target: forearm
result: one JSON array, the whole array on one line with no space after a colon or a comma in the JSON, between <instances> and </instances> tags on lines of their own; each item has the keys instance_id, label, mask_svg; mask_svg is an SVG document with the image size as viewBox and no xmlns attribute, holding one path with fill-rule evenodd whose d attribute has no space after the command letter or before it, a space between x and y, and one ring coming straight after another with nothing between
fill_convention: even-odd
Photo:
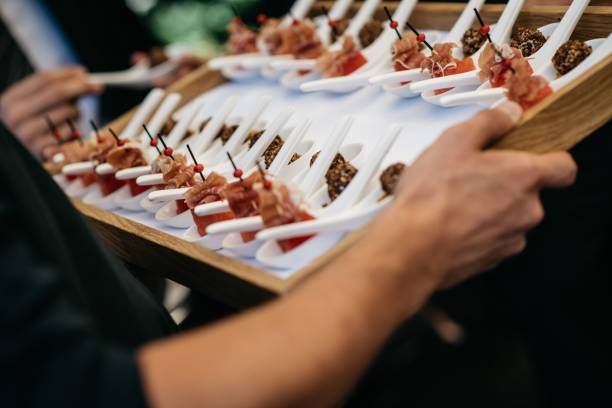
<instances>
[{"instance_id":1,"label":"forearm","mask_svg":"<svg viewBox=\"0 0 612 408\"><path fill-rule=\"evenodd\" d=\"M323 406L335 403L347 393L391 332L404 318L416 312L432 291L435 283L420 271L403 274L415 276L411 285L406 287L393 278L394 274L381 271L405 266L387 256L386 245L372 245L372 238L356 243L356 247L283 299L212 327L166 342L161 342L145 348L140 355L141 370L146 390L154 407L182 407L207 405L216 406Z\"/></svg>"}]
</instances>

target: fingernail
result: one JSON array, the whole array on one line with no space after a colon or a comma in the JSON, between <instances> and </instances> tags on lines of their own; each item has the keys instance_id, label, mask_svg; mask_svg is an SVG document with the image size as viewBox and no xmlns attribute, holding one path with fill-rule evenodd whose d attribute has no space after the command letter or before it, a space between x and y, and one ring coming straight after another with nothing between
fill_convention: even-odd
<instances>
[{"instance_id":1,"label":"fingernail","mask_svg":"<svg viewBox=\"0 0 612 408\"><path fill-rule=\"evenodd\" d=\"M517 103L510 101L506 101L498 106L498 109L504 112L509 116L513 123L517 123L522 116L523 110Z\"/></svg>"}]
</instances>

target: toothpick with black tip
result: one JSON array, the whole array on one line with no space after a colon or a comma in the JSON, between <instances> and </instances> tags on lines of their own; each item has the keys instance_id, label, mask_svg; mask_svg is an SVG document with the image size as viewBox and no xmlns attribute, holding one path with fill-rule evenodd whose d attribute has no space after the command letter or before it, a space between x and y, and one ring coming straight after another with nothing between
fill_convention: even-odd
<instances>
[{"instance_id":1,"label":"toothpick with black tip","mask_svg":"<svg viewBox=\"0 0 612 408\"><path fill-rule=\"evenodd\" d=\"M433 53L433 47L426 41L426 37L424 33L421 33L416 30L409 22L406 22L406 24L416 36L417 42L425 44Z\"/></svg>"},{"instance_id":2,"label":"toothpick with black tip","mask_svg":"<svg viewBox=\"0 0 612 408\"><path fill-rule=\"evenodd\" d=\"M497 56L501 59L503 64L513 73L516 71L511 67L511 58L505 58L501 52L497 47L492 40L490 36L490 25L485 24L478 10L479 9L474 8L474 11L481 26L480 31L481 34L486 36L487 40L488 40Z\"/></svg>"},{"instance_id":3,"label":"toothpick with black tip","mask_svg":"<svg viewBox=\"0 0 612 408\"><path fill-rule=\"evenodd\" d=\"M244 184L244 182L242 178L243 174L243 173L242 169L238 168L235 163L230 153L228 152L226 152L227 156L229 159L231 164L234 169L234 174L233 172L234 177L239 178L240 182Z\"/></svg>"},{"instance_id":4,"label":"toothpick with black tip","mask_svg":"<svg viewBox=\"0 0 612 408\"><path fill-rule=\"evenodd\" d=\"M200 162L199 164L189 145L188 143L186 146L191 156L194 163L194 172L199 173L201 177L203 182L205 181L205 176L204 178L203 171L204 167Z\"/></svg>"},{"instance_id":5,"label":"toothpick with black tip","mask_svg":"<svg viewBox=\"0 0 612 408\"><path fill-rule=\"evenodd\" d=\"M163 154L168 157L169 157L173 160L174 160L173 153L173 148L166 145L166 144L161 133L158 134L158 139L162 144L164 148Z\"/></svg>"},{"instance_id":6,"label":"toothpick with black tip","mask_svg":"<svg viewBox=\"0 0 612 408\"><path fill-rule=\"evenodd\" d=\"M159 149L158 144L158 140L152 136L147 127L143 123L143 127L146 133L150 140L150 146L155 148L160 156L162 155L162 151Z\"/></svg>"},{"instance_id":7,"label":"toothpick with black tip","mask_svg":"<svg viewBox=\"0 0 612 408\"><path fill-rule=\"evenodd\" d=\"M394 20L390 12L387 7L388 6L384 6L384 10L388 18L390 27L395 31L397 35L400 40L402 39L402 35L398 29L398 22Z\"/></svg>"},{"instance_id":8,"label":"toothpick with black tip","mask_svg":"<svg viewBox=\"0 0 612 408\"><path fill-rule=\"evenodd\" d=\"M72 139L74 140L78 139L82 146L83 142L81 137L81 133L77 128L74 123L71 119L67 119L67 123L71 130L72 135Z\"/></svg>"},{"instance_id":9,"label":"toothpick with black tip","mask_svg":"<svg viewBox=\"0 0 612 408\"><path fill-rule=\"evenodd\" d=\"M99 129L93 120L90 120L89 122L93 129L96 135L97 141L98 143L102 143L104 142L104 138L100 133Z\"/></svg>"},{"instance_id":10,"label":"toothpick with black tip","mask_svg":"<svg viewBox=\"0 0 612 408\"><path fill-rule=\"evenodd\" d=\"M62 141L61 136L57 128L49 116L45 116L44 118L51 133L58 143L60 145Z\"/></svg>"},{"instance_id":11,"label":"toothpick with black tip","mask_svg":"<svg viewBox=\"0 0 612 408\"><path fill-rule=\"evenodd\" d=\"M122 146L125 145L125 140L120 139L116 133L115 133L113 129L109 127L108 129L111 134L115 139L117 143L118 146Z\"/></svg>"},{"instance_id":12,"label":"toothpick with black tip","mask_svg":"<svg viewBox=\"0 0 612 408\"><path fill-rule=\"evenodd\" d=\"M336 20L330 18L328 10L325 6L322 6L322 10L327 19L328 26L332 29L333 32L335 37L338 37L337 24Z\"/></svg>"},{"instance_id":13,"label":"toothpick with black tip","mask_svg":"<svg viewBox=\"0 0 612 408\"><path fill-rule=\"evenodd\" d=\"M242 20L237 10L234 5L230 3L229 6L231 9L234 15L235 20L240 23L242 23Z\"/></svg>"},{"instance_id":14,"label":"toothpick with black tip","mask_svg":"<svg viewBox=\"0 0 612 408\"><path fill-rule=\"evenodd\" d=\"M256 163L258 169L261 175L263 181L263 185L266 190L270 190L272 188L272 184L271 180L267 179L264 171L259 160Z\"/></svg>"}]
</instances>

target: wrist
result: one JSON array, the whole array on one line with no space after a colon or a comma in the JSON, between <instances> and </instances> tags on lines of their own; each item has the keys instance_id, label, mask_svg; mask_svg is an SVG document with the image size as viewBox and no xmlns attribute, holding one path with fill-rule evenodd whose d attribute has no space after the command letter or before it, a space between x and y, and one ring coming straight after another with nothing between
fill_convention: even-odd
<instances>
[{"instance_id":1,"label":"wrist","mask_svg":"<svg viewBox=\"0 0 612 408\"><path fill-rule=\"evenodd\" d=\"M366 230L364 235L347 254L348 260L364 277L380 294L384 300L399 307L398 313L404 318L418 310L427 300L439 285L441 273L435 270L434 263L430 261L436 256L433 233L427 227L426 215L421 216L419 209L411 209L395 204L377 218Z\"/></svg>"}]
</instances>

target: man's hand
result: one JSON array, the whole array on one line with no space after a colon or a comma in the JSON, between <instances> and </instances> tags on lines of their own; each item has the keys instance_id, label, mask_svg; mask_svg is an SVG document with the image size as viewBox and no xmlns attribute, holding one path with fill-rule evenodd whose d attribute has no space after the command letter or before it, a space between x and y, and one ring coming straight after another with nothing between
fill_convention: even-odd
<instances>
[{"instance_id":1,"label":"man's hand","mask_svg":"<svg viewBox=\"0 0 612 408\"><path fill-rule=\"evenodd\" d=\"M59 69L44 71L31 75L6 90L0 97L0 117L5 124L35 155L40 156L45 148L56 143L45 121L46 115L56 124L61 136L67 138L70 134L70 129L65 123L67 119L76 119L79 115L76 105L76 100L81 96L100 93L103 89L101 85L88 83L85 70L81 67L67 67Z\"/></svg>"},{"instance_id":2,"label":"man's hand","mask_svg":"<svg viewBox=\"0 0 612 408\"><path fill-rule=\"evenodd\" d=\"M388 236L388 254L404 264L418 262L425 273L432 274L437 281L437 287L448 287L491 267L507 257L521 252L526 244L526 233L543 219L544 213L538 194L542 188L567 186L575 180L576 165L568 153L560 152L538 155L515 151L483 150L513 127L523 113L519 106L509 101L496 109L483 111L471 119L449 129L406 171L400 183L394 204L374 228L380 235L370 239L375 243ZM409 241L413 246L416 240L421 256L402 259L402 243Z\"/></svg>"}]
</instances>

